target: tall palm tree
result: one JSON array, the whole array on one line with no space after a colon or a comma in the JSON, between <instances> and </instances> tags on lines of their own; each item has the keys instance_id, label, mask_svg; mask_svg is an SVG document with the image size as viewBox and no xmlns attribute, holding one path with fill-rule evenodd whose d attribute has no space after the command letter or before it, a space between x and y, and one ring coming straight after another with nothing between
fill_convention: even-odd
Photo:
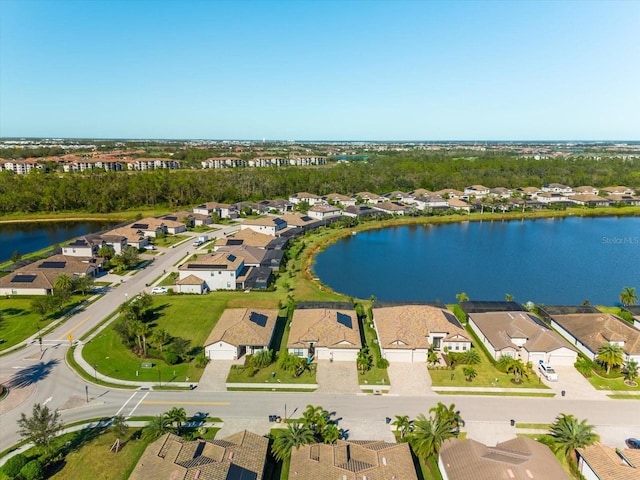
<instances>
[{"instance_id":1,"label":"tall palm tree","mask_svg":"<svg viewBox=\"0 0 640 480\"><path fill-rule=\"evenodd\" d=\"M469 301L469 298L466 292L461 292L455 295L455 296L458 301L458 303L466 302Z\"/></svg>"},{"instance_id":2,"label":"tall palm tree","mask_svg":"<svg viewBox=\"0 0 640 480\"><path fill-rule=\"evenodd\" d=\"M287 428L276 434L272 446L272 453L277 460L281 461L289 457L293 448L298 448L302 445L310 444L315 442L314 432L309 428L297 422L287 424Z\"/></svg>"},{"instance_id":3,"label":"tall palm tree","mask_svg":"<svg viewBox=\"0 0 640 480\"><path fill-rule=\"evenodd\" d=\"M635 292L635 287L624 287L620 295L620 302L624 305L622 306L635 305L638 300L638 296Z\"/></svg>"},{"instance_id":4,"label":"tall palm tree","mask_svg":"<svg viewBox=\"0 0 640 480\"><path fill-rule=\"evenodd\" d=\"M429 412L434 414L435 419L444 423L449 423L451 431L457 434L459 430L459 425L463 422L459 411L456 410L455 404L451 403L448 407L440 401L436 406L430 409Z\"/></svg>"},{"instance_id":5,"label":"tall palm tree","mask_svg":"<svg viewBox=\"0 0 640 480\"><path fill-rule=\"evenodd\" d=\"M626 365L624 378L626 382L633 383L638 376L638 372L639 366L637 361L633 360L629 360Z\"/></svg>"},{"instance_id":6,"label":"tall palm tree","mask_svg":"<svg viewBox=\"0 0 640 480\"><path fill-rule=\"evenodd\" d=\"M55 281L54 287L67 292L70 292L73 286L73 278L68 275L63 273L58 276Z\"/></svg>"},{"instance_id":7,"label":"tall palm tree","mask_svg":"<svg viewBox=\"0 0 640 480\"><path fill-rule=\"evenodd\" d=\"M514 299L514 295L507 293L505 295L505 300L508 302L512 302Z\"/></svg>"},{"instance_id":8,"label":"tall palm tree","mask_svg":"<svg viewBox=\"0 0 640 480\"><path fill-rule=\"evenodd\" d=\"M597 436L593 431L593 426L587 424L585 420L580 421L572 415L560 414L550 427L549 432L553 440L554 449L563 453L568 458L574 462L577 462L576 449L584 447L592 444L597 440Z\"/></svg>"},{"instance_id":9,"label":"tall palm tree","mask_svg":"<svg viewBox=\"0 0 640 480\"><path fill-rule=\"evenodd\" d=\"M512 358L507 367L506 370L509 373L513 373L515 383L520 383L523 376L527 377L527 368L525 364L519 359L514 359Z\"/></svg>"},{"instance_id":10,"label":"tall palm tree","mask_svg":"<svg viewBox=\"0 0 640 480\"><path fill-rule=\"evenodd\" d=\"M445 440L454 436L449 422L436 418L427 418L424 414L420 414L413 423L414 429L409 436L409 442L417 456L425 458L438 454L440 447Z\"/></svg>"},{"instance_id":11,"label":"tall palm tree","mask_svg":"<svg viewBox=\"0 0 640 480\"><path fill-rule=\"evenodd\" d=\"M373 359L369 352L369 348L365 346L365 347L361 349L358 353L356 361L357 366L361 374L363 374L370 369L373 364Z\"/></svg>"},{"instance_id":12,"label":"tall palm tree","mask_svg":"<svg viewBox=\"0 0 640 480\"><path fill-rule=\"evenodd\" d=\"M622 349L619 345L607 342L599 348L596 357L599 361L606 365L606 371L608 375L612 367L615 367L623 364L624 358L624 353Z\"/></svg>"},{"instance_id":13,"label":"tall palm tree","mask_svg":"<svg viewBox=\"0 0 640 480\"><path fill-rule=\"evenodd\" d=\"M404 415L400 416L396 415L396 420L391 424L396 427L396 431L400 433L401 440L406 435L410 428L411 422L409 416Z\"/></svg>"},{"instance_id":14,"label":"tall palm tree","mask_svg":"<svg viewBox=\"0 0 640 480\"><path fill-rule=\"evenodd\" d=\"M174 407L166 413L166 417L170 424L175 424L175 430L178 435L182 425L182 423L186 422L187 418L186 412L184 408Z\"/></svg>"}]
</instances>

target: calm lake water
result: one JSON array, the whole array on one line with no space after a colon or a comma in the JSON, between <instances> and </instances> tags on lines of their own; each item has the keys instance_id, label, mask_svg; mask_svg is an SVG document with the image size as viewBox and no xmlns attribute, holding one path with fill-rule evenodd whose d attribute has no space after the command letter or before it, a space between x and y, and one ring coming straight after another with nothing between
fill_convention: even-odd
<instances>
[{"instance_id":1,"label":"calm lake water","mask_svg":"<svg viewBox=\"0 0 640 480\"><path fill-rule=\"evenodd\" d=\"M405 226L362 232L339 241L318 255L314 269L321 281L336 291L358 298L369 298L372 294L380 301L429 301L456 302L455 294L465 291L471 300L504 300L506 293L513 294L515 301L549 304L581 304L586 298L593 304L618 305L620 292L624 286L636 287L640 292L640 217L621 217L591 218L569 217L560 219L543 219L514 221L472 222L435 226Z\"/></svg>"},{"instance_id":2,"label":"calm lake water","mask_svg":"<svg viewBox=\"0 0 640 480\"><path fill-rule=\"evenodd\" d=\"M108 222L84 221L86 222L39 222L0 224L0 263L10 259L14 251L18 251L22 254L33 252L71 239L75 237L90 233L94 233L112 228L116 223Z\"/></svg>"}]
</instances>

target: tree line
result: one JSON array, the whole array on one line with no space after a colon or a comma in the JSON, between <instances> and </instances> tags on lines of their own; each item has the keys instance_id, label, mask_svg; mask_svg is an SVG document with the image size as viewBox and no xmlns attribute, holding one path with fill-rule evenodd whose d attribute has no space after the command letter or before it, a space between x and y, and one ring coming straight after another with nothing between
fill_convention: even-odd
<instances>
[{"instance_id":1,"label":"tree line","mask_svg":"<svg viewBox=\"0 0 640 480\"><path fill-rule=\"evenodd\" d=\"M402 158L382 155L373 156L366 162L342 163L319 167L248 168L221 170L190 170L139 172L94 172L57 174L35 171L27 175L14 175L8 172L0 173L0 213L79 211L91 213L105 213L136 208L174 208L210 201L233 203L240 201L285 198L294 193L305 191L320 195L336 192L346 194L362 191L384 193L396 190L411 191L420 188L435 190L446 188L460 189L473 184L482 184L490 188L500 186L511 188L541 185L554 182L575 186L583 185L606 186L622 184L636 189L640 188L640 159L625 160L614 158L603 160L579 157L542 160L504 157L452 158L446 155L416 154Z\"/></svg>"}]
</instances>

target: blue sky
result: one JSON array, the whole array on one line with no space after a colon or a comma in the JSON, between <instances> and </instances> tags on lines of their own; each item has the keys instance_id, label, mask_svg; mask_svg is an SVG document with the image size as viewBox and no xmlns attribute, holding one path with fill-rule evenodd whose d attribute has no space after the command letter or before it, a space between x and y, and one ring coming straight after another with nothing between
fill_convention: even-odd
<instances>
[{"instance_id":1,"label":"blue sky","mask_svg":"<svg viewBox=\"0 0 640 480\"><path fill-rule=\"evenodd\" d=\"M640 1L319 1L284 1L0 0L0 136L321 140L510 140L603 139L640 140Z\"/></svg>"}]
</instances>

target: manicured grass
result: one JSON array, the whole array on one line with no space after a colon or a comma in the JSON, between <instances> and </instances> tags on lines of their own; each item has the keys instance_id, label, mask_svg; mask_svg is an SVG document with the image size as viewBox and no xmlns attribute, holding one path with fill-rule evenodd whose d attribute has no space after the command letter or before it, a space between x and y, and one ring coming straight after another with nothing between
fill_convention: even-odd
<instances>
[{"instance_id":1,"label":"manicured grass","mask_svg":"<svg viewBox=\"0 0 640 480\"><path fill-rule=\"evenodd\" d=\"M176 280L177 280L179 276L179 272L171 272L157 285L162 286L171 287L175 287ZM154 284L157 280L156 278L152 284ZM165 275L164 272L163 275Z\"/></svg>"},{"instance_id":2,"label":"manicured grass","mask_svg":"<svg viewBox=\"0 0 640 480\"><path fill-rule=\"evenodd\" d=\"M0 297L0 313L2 316L2 321L0 321L0 339L5 340L0 345L0 351L4 350L21 342L33 335L38 333L38 326L42 335L44 335L48 325L89 297L88 295L82 296L78 295L74 295L66 305L60 311L48 314L42 321L40 314L31 311L31 303L35 296L26 296Z\"/></svg>"},{"instance_id":3,"label":"manicured grass","mask_svg":"<svg viewBox=\"0 0 640 480\"><path fill-rule=\"evenodd\" d=\"M100 380L96 380L93 375L80 368L73 356L73 353L76 347L74 346L67 350L66 356L66 360L69 366L76 371L76 373L86 380L90 381L92 383L104 386L109 388L132 389L138 388L135 386L129 386L104 382Z\"/></svg>"},{"instance_id":4,"label":"manicured grass","mask_svg":"<svg viewBox=\"0 0 640 480\"><path fill-rule=\"evenodd\" d=\"M606 395L610 398L615 399L640 400L640 395L624 394L614 394L610 395Z\"/></svg>"},{"instance_id":5,"label":"manicured grass","mask_svg":"<svg viewBox=\"0 0 640 480\"><path fill-rule=\"evenodd\" d=\"M601 376L594 370L592 370L592 374L587 379L595 389L599 390L620 391L629 391L640 392L640 379L636 379L637 386L633 387L625 384L623 375L616 378L605 378Z\"/></svg>"},{"instance_id":6,"label":"manicured grass","mask_svg":"<svg viewBox=\"0 0 640 480\"><path fill-rule=\"evenodd\" d=\"M463 395L486 396L512 396L535 397L554 397L557 395L554 393L549 393L527 392L526 391L516 392L511 391L507 392L498 392L476 391L470 391L436 391L437 394L444 395Z\"/></svg>"},{"instance_id":7,"label":"manicured grass","mask_svg":"<svg viewBox=\"0 0 640 480\"><path fill-rule=\"evenodd\" d=\"M183 241L191 237L187 235L183 235L177 234L179 235L167 235L163 237L153 239L154 244L159 247L170 247Z\"/></svg>"},{"instance_id":8,"label":"manicured grass","mask_svg":"<svg viewBox=\"0 0 640 480\"><path fill-rule=\"evenodd\" d=\"M358 380L360 385L370 385L374 387L377 385L390 385L387 369L385 368L379 368L376 366L380 356L380 351L376 342L377 338L374 327L367 325L366 320L362 326L362 330L364 334L365 345L369 347L369 351L373 357L373 367L361 374L358 370ZM367 304L364 309L370 314L370 309Z\"/></svg>"},{"instance_id":9,"label":"manicured grass","mask_svg":"<svg viewBox=\"0 0 640 480\"><path fill-rule=\"evenodd\" d=\"M227 380L228 383L258 383L265 384L265 388L270 388L277 387L279 383L292 384L316 384L316 375L315 368L305 370L302 374L297 377L291 372L286 371L279 369L275 363L270 366L259 370L253 377L248 376L252 369L234 365L230 370Z\"/></svg>"},{"instance_id":10,"label":"manicured grass","mask_svg":"<svg viewBox=\"0 0 640 480\"><path fill-rule=\"evenodd\" d=\"M48 478L55 480L73 480L82 478L112 480L126 480L137 463L149 443L142 439L131 439L132 434L139 429L129 429L122 448L117 454L109 450L117 438L114 432L108 432L93 439L79 448L75 449L66 455L62 469Z\"/></svg>"},{"instance_id":11,"label":"manicured grass","mask_svg":"<svg viewBox=\"0 0 640 480\"><path fill-rule=\"evenodd\" d=\"M141 358L125 347L111 325L89 342L83 349L84 359L92 365L97 364L100 373L119 379L143 382L198 381L203 370L196 367L193 362L169 365L162 359L150 358ZM226 301L214 295L209 296L177 295L154 296L154 308L156 317L149 323L154 328L162 328L174 337L181 337L191 341L191 347L196 349L203 346L206 339L226 306ZM142 362L150 362L154 364L154 368L141 368Z\"/></svg>"},{"instance_id":12,"label":"manicured grass","mask_svg":"<svg viewBox=\"0 0 640 480\"><path fill-rule=\"evenodd\" d=\"M473 366L478 375L470 382L466 381L463 372L463 366L459 365L453 370L447 369L429 370L433 386L474 387L522 388L523 389L530 388L543 389L548 387L540 382L538 377L534 375L529 379L523 377L520 383L512 383L513 375L501 372L493 366L484 355L481 349L477 349L480 354L482 359L481 363Z\"/></svg>"},{"instance_id":13,"label":"manicured grass","mask_svg":"<svg viewBox=\"0 0 640 480\"><path fill-rule=\"evenodd\" d=\"M548 430L550 426L550 424L535 423L516 423L515 427L517 428L526 429L539 429Z\"/></svg>"}]
</instances>

